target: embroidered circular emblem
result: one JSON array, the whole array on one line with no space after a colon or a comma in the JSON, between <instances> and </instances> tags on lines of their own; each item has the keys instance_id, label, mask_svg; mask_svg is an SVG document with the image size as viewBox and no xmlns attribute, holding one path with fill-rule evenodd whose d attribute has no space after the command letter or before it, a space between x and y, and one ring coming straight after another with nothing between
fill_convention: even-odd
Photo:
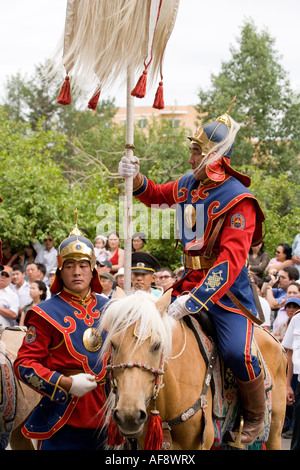
<instances>
[{"instance_id":1,"label":"embroidered circular emblem","mask_svg":"<svg viewBox=\"0 0 300 470\"><path fill-rule=\"evenodd\" d=\"M189 205L185 208L184 213L184 221L187 228L193 228L196 222L196 211L193 205Z\"/></svg>"},{"instance_id":2,"label":"embroidered circular emblem","mask_svg":"<svg viewBox=\"0 0 300 470\"><path fill-rule=\"evenodd\" d=\"M84 332L83 337L83 342L84 346L88 351L93 352L99 350L102 344L102 337L98 330L95 328L89 328Z\"/></svg>"},{"instance_id":3,"label":"embroidered circular emblem","mask_svg":"<svg viewBox=\"0 0 300 470\"><path fill-rule=\"evenodd\" d=\"M237 213L233 215L232 216L230 220L230 227L244 230L245 226L245 219L244 215Z\"/></svg>"},{"instance_id":4,"label":"embroidered circular emblem","mask_svg":"<svg viewBox=\"0 0 300 470\"><path fill-rule=\"evenodd\" d=\"M79 243L77 246L76 244L76 250L80 251L82 247L81 246Z\"/></svg>"},{"instance_id":5,"label":"embroidered circular emblem","mask_svg":"<svg viewBox=\"0 0 300 470\"><path fill-rule=\"evenodd\" d=\"M25 342L30 344L34 342L36 338L36 327L32 325L28 327L25 337Z\"/></svg>"}]
</instances>

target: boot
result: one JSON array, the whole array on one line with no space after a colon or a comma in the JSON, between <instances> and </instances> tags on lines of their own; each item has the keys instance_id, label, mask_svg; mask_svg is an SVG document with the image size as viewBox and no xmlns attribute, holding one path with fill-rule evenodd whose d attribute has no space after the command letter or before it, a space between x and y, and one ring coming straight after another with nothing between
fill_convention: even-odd
<instances>
[{"instance_id":1,"label":"boot","mask_svg":"<svg viewBox=\"0 0 300 470\"><path fill-rule=\"evenodd\" d=\"M240 395L241 405L242 410L241 413L244 419L244 423L241 435L241 444L250 445L258 438L264 435L264 419L266 407L266 400L264 382L262 374L261 372L260 374L256 379L249 381L241 381L236 379ZM236 440L238 433L232 431L231 436Z\"/></svg>"}]
</instances>

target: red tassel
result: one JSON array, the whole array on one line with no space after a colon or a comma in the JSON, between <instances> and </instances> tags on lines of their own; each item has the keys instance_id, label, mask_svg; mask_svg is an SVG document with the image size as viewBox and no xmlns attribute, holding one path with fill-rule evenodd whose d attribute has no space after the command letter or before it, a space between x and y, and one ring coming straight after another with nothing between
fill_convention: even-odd
<instances>
[{"instance_id":1,"label":"red tassel","mask_svg":"<svg viewBox=\"0 0 300 470\"><path fill-rule=\"evenodd\" d=\"M118 427L114 421L113 422L112 413L110 419L110 420L108 428L108 433L107 444L112 447L115 447L120 445L124 443L125 439L121 435L119 431Z\"/></svg>"},{"instance_id":2,"label":"red tassel","mask_svg":"<svg viewBox=\"0 0 300 470\"><path fill-rule=\"evenodd\" d=\"M158 410L153 410L150 415L146 434L144 444L144 450L161 450L163 441L162 422L161 418Z\"/></svg>"},{"instance_id":3,"label":"red tassel","mask_svg":"<svg viewBox=\"0 0 300 470\"><path fill-rule=\"evenodd\" d=\"M156 92L153 108L158 109L164 109L165 105L164 103L163 90L163 82L161 81L160 80L158 88Z\"/></svg>"},{"instance_id":4,"label":"red tassel","mask_svg":"<svg viewBox=\"0 0 300 470\"><path fill-rule=\"evenodd\" d=\"M146 93L147 79L147 70L145 69L142 74L137 83L135 88L131 91L131 95L137 97L137 98L141 98L145 97Z\"/></svg>"},{"instance_id":5,"label":"red tassel","mask_svg":"<svg viewBox=\"0 0 300 470\"><path fill-rule=\"evenodd\" d=\"M71 94L70 87L69 76L67 75L61 89L59 96L57 100L57 103L64 105L70 105L71 103Z\"/></svg>"},{"instance_id":6,"label":"red tassel","mask_svg":"<svg viewBox=\"0 0 300 470\"><path fill-rule=\"evenodd\" d=\"M96 110L100 95L100 90L95 94L94 94L92 98L89 100L88 105L88 109Z\"/></svg>"}]
</instances>

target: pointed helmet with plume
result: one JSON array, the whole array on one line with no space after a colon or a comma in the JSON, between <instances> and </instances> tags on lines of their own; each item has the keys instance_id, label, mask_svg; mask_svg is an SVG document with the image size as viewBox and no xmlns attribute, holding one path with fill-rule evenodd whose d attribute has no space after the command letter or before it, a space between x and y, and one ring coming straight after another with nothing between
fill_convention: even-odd
<instances>
[{"instance_id":1,"label":"pointed helmet with plume","mask_svg":"<svg viewBox=\"0 0 300 470\"><path fill-rule=\"evenodd\" d=\"M251 181L249 177L233 169L230 164L230 158L233 150L236 135L240 128L240 124L234 121L229 114L231 108L236 99L235 95L226 113L220 116L214 121L199 127L193 136L188 136L188 139L201 147L203 158L198 169L199 171L203 167L205 167L207 176L214 181L220 182L224 180L227 172L241 181L246 187L250 186Z\"/></svg>"}]
</instances>

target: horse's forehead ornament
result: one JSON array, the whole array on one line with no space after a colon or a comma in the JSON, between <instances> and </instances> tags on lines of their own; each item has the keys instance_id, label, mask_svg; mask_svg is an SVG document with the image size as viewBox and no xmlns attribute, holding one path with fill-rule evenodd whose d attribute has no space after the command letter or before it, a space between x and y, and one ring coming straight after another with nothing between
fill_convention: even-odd
<instances>
[{"instance_id":1,"label":"horse's forehead ornament","mask_svg":"<svg viewBox=\"0 0 300 470\"><path fill-rule=\"evenodd\" d=\"M140 340L141 341L146 341L146 339L150 338L152 333L151 330L148 335L142 335L141 330L141 320L139 319L136 323L134 329L134 336Z\"/></svg>"}]
</instances>

